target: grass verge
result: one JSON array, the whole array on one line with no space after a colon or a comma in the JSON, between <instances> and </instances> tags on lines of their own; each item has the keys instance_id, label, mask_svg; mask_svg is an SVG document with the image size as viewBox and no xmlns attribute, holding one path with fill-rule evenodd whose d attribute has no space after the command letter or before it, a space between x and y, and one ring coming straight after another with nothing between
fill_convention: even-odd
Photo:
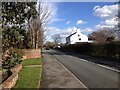
<instances>
[{"instance_id":1,"label":"grass verge","mask_svg":"<svg viewBox=\"0 0 120 90\"><path fill-rule=\"evenodd\" d=\"M22 64L23 66L32 65L40 65L41 63L41 62L40 58L35 58L31 59L27 59L23 60Z\"/></svg>"},{"instance_id":2,"label":"grass verge","mask_svg":"<svg viewBox=\"0 0 120 90\"><path fill-rule=\"evenodd\" d=\"M15 86L13 87L16 88L38 88L38 86L40 78L40 67L24 67L20 73L19 72L19 77L17 82Z\"/></svg>"},{"instance_id":3,"label":"grass verge","mask_svg":"<svg viewBox=\"0 0 120 90\"><path fill-rule=\"evenodd\" d=\"M23 67L19 74L19 76L18 80L16 84L13 88L13 89L18 88L39 88L39 84L41 72L41 67L40 66L30 67L25 67L23 66L35 65L40 65L41 63L41 59L30 59L28 60L24 60L23 63L22 61Z\"/></svg>"}]
</instances>

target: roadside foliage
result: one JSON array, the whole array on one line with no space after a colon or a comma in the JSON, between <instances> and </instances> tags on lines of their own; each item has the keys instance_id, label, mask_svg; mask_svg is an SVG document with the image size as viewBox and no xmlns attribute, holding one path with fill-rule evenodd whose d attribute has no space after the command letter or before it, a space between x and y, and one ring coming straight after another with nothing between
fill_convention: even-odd
<instances>
[{"instance_id":1,"label":"roadside foliage","mask_svg":"<svg viewBox=\"0 0 120 90\"><path fill-rule=\"evenodd\" d=\"M61 47L61 50L70 51L77 52L82 54L86 54L96 56L105 57L117 59L120 59L120 41L114 41L116 42L102 43L84 43L69 45L65 45Z\"/></svg>"}]
</instances>

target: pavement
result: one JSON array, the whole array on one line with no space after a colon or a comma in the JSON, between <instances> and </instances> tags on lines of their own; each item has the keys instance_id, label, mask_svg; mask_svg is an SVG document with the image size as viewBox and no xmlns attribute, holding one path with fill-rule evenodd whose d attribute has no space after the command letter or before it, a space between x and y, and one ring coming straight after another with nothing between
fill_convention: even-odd
<instances>
[{"instance_id":1,"label":"pavement","mask_svg":"<svg viewBox=\"0 0 120 90\"><path fill-rule=\"evenodd\" d=\"M43 51L43 65L42 80L40 85L40 89L45 88L83 88L87 89L87 87L80 81L66 68L54 57L49 53L47 51Z\"/></svg>"},{"instance_id":2,"label":"pavement","mask_svg":"<svg viewBox=\"0 0 120 90\"><path fill-rule=\"evenodd\" d=\"M45 55L47 55L43 57L47 58L42 61L47 61L47 60L51 61L52 60L56 61L58 60L63 65L81 82L82 82L82 85L87 87L89 89L94 89L92 88L98 89L105 88L109 89L113 88L119 90L118 88L120 88L119 86L120 86L119 84L120 78L119 72L115 71L111 69L109 69L90 61L89 60L78 57L63 53L58 51L52 50L47 50L46 52L45 50ZM54 86L54 83L56 83L57 82L58 84L59 80L58 82L56 81L54 82L54 78L54 74L55 75L60 72L62 72L64 71L60 69L59 72L56 72L52 73L51 71L53 70L49 69L50 68L54 67L53 68L54 71L54 68L58 68L53 66L57 65L55 64L52 65L45 68L48 68L48 72L47 70L45 73L47 74L45 74L47 78L46 80L45 78L46 82L50 80L47 79L50 79L51 81L52 82L48 82L49 83L53 82L52 86ZM76 87L77 87L76 84L75 84L72 83L67 85L71 87L71 88ZM63 87L64 89L64 84L62 84L62 83L64 79L62 80L60 80L61 82L60 86L57 87ZM60 75L63 75L64 77L64 73L60 74L58 74L56 78L58 79ZM49 77L50 72L53 75L53 77ZM50 64L50 62L46 63L47 64L46 67L49 64ZM47 86L51 88L51 84L49 85ZM50 56L48 55L49 53L50 55ZM43 86L45 87L44 84ZM53 80L52 80L51 79L53 79Z\"/></svg>"}]
</instances>

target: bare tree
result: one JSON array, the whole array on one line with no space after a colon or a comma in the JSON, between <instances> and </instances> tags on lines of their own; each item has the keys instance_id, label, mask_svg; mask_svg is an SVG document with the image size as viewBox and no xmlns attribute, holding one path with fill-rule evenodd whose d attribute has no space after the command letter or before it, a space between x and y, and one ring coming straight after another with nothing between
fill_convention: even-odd
<instances>
[{"instance_id":1,"label":"bare tree","mask_svg":"<svg viewBox=\"0 0 120 90\"><path fill-rule=\"evenodd\" d=\"M56 46L56 43L48 41L49 42L44 43L46 44L44 45L52 48Z\"/></svg>"},{"instance_id":2,"label":"bare tree","mask_svg":"<svg viewBox=\"0 0 120 90\"><path fill-rule=\"evenodd\" d=\"M55 44L56 42L56 45L60 43L61 43L61 36L58 34L53 35L52 37L54 41Z\"/></svg>"},{"instance_id":3,"label":"bare tree","mask_svg":"<svg viewBox=\"0 0 120 90\"><path fill-rule=\"evenodd\" d=\"M2 53L2 29L0 25L0 53Z\"/></svg>"},{"instance_id":4,"label":"bare tree","mask_svg":"<svg viewBox=\"0 0 120 90\"><path fill-rule=\"evenodd\" d=\"M115 40L115 36L114 35L113 30L109 30L104 28L103 30L95 31L97 32L92 32L89 36L89 38L94 39L96 42L103 43Z\"/></svg>"},{"instance_id":5,"label":"bare tree","mask_svg":"<svg viewBox=\"0 0 120 90\"><path fill-rule=\"evenodd\" d=\"M38 12L39 16L38 14L39 18L40 19L38 19L40 23L39 22L40 28L38 29L40 29L38 34L39 38L38 36L38 41L39 47L43 46L43 41L45 36L44 35L45 30L46 32L48 21L49 23L49 19L52 13L51 9L47 3L39 3ZM40 36L41 36L41 37L40 38Z\"/></svg>"},{"instance_id":6,"label":"bare tree","mask_svg":"<svg viewBox=\"0 0 120 90\"><path fill-rule=\"evenodd\" d=\"M46 4L48 3L43 3L39 2L38 4L38 8L37 12L38 12L37 18L31 18L29 22L30 31L31 37L31 42L33 47L31 48L38 48L43 46L43 43L44 33L46 29L48 21L49 23L49 18L51 14L51 11L48 5Z\"/></svg>"}]
</instances>

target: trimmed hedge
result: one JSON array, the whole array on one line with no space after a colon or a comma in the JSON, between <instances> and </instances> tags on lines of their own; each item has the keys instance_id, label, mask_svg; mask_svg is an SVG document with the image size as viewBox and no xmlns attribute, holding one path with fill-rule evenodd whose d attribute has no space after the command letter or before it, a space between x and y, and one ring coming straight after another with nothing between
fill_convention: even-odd
<instances>
[{"instance_id":1,"label":"trimmed hedge","mask_svg":"<svg viewBox=\"0 0 120 90\"><path fill-rule=\"evenodd\" d=\"M103 43L105 44L95 43L82 43L69 45L61 46L61 50L69 51L73 51L78 52L82 54L86 54L90 55L99 56L107 57L111 58L120 59L120 41L115 41L117 42Z\"/></svg>"}]
</instances>

